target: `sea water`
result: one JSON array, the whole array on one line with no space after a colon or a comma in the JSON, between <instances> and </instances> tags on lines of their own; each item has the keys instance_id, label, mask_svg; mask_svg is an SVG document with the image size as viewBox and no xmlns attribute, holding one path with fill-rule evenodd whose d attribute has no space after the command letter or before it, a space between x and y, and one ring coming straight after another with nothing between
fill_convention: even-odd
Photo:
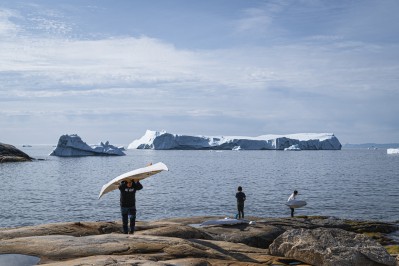
<instances>
[{"instance_id":1,"label":"sea water","mask_svg":"<svg viewBox=\"0 0 399 266\"><path fill-rule=\"evenodd\" d=\"M32 162L0 164L0 227L10 227L69 221L111 221L120 220L119 191L115 190L97 199L102 186L120 174L145 166L149 163L164 162L169 168L169 172L162 172L142 181L144 188L137 193L137 219L142 220L209 215L235 217L237 211L235 195L238 186L242 186L247 198L245 205L245 216L276 217L288 217L291 211L284 204L294 189L299 191L299 199L306 200L309 205L296 210L296 215L322 215L342 218L393 221L399 221L399 155L388 155L385 149L372 150L362 149L345 149L338 151L182 151L126 150L126 156L110 157L86 157L66 158L47 156L55 147L35 145L32 147L17 147L38 160Z\"/></svg>"}]
</instances>

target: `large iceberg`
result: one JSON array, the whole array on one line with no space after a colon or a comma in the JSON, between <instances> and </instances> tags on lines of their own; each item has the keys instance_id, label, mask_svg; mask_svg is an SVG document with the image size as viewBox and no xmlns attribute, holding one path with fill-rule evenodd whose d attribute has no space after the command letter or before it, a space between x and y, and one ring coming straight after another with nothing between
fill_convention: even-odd
<instances>
[{"instance_id":1,"label":"large iceberg","mask_svg":"<svg viewBox=\"0 0 399 266\"><path fill-rule=\"evenodd\" d=\"M209 136L193 136L173 134L163 131L155 131L147 130L145 135L129 144L128 149L143 149L166 150L283 150L295 145L301 150L340 150L342 146L338 139L331 133L310 133L283 135L264 135L256 137L228 136L211 137Z\"/></svg>"},{"instance_id":2,"label":"large iceberg","mask_svg":"<svg viewBox=\"0 0 399 266\"><path fill-rule=\"evenodd\" d=\"M126 155L121 149L110 144L108 141L104 143L102 142L98 145L94 145L90 146L84 142L82 140L77 134L73 134L71 135L62 135L59 139L57 146L54 150L50 155L53 156L67 157L88 156L109 156L107 155L121 156Z\"/></svg>"}]
</instances>

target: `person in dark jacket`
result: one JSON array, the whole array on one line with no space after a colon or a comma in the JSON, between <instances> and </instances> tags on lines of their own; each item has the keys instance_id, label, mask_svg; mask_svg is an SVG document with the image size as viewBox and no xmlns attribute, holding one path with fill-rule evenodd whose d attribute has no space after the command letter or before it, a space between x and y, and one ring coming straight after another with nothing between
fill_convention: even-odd
<instances>
[{"instance_id":1,"label":"person in dark jacket","mask_svg":"<svg viewBox=\"0 0 399 266\"><path fill-rule=\"evenodd\" d=\"M119 186L120 194L120 204L122 217L123 227L123 233L127 234L128 233L133 234L135 230L136 214L136 202L135 195L137 190L141 190L143 187L139 181L135 182L135 180L129 180L127 181L122 181ZM128 223L130 219L130 229L128 232Z\"/></svg>"},{"instance_id":2,"label":"person in dark jacket","mask_svg":"<svg viewBox=\"0 0 399 266\"><path fill-rule=\"evenodd\" d=\"M296 200L296 196L298 195L298 191L296 190L294 190L294 191L290 196L287 201L287 203L291 202L295 200ZM290 207L291 213L291 217L294 217L294 213L295 209Z\"/></svg>"},{"instance_id":3,"label":"person in dark jacket","mask_svg":"<svg viewBox=\"0 0 399 266\"><path fill-rule=\"evenodd\" d=\"M244 192L242 192L242 188L240 185L238 188L238 192L236 194L237 203L238 215L238 219L244 218L244 201L246 200L246 196Z\"/></svg>"}]
</instances>

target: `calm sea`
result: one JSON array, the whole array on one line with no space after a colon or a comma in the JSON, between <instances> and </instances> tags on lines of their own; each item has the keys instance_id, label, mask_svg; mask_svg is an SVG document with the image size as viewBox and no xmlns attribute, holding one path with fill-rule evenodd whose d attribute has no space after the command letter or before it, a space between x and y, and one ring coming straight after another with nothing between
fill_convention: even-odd
<instances>
[{"instance_id":1,"label":"calm sea","mask_svg":"<svg viewBox=\"0 0 399 266\"><path fill-rule=\"evenodd\" d=\"M294 189L298 190L300 198L308 202L307 206L296 211L296 215L323 215L343 218L399 221L399 155L387 155L385 149L372 150L362 149L346 149L339 151L164 151L142 150L126 150L127 156L117 157L95 157L63 158L48 156L54 147L37 145L29 148L18 147L33 157L43 159L35 162L0 164L0 227L10 227L69 221L109 221L120 220L119 199L119 191L110 192L98 200L98 195L103 185L120 174L145 166L149 163L164 162L169 168L170 172L163 172L141 182L145 188L137 193L138 220L152 220L161 218L215 215L235 217L236 211L235 193L238 186L242 186L247 196L245 210L246 216L277 217L286 217L290 214L289 210L284 204Z\"/></svg>"}]
</instances>

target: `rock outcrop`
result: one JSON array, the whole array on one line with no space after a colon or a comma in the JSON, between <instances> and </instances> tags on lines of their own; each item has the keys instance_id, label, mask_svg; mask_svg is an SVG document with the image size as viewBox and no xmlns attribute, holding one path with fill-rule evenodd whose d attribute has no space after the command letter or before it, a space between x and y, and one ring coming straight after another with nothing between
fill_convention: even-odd
<instances>
[{"instance_id":1,"label":"rock outcrop","mask_svg":"<svg viewBox=\"0 0 399 266\"><path fill-rule=\"evenodd\" d=\"M328 250L340 253L341 260L334 260L340 265L357 265L348 263L359 261L366 263L365 257L374 263L369 265L394 265L395 258L389 255L379 243L363 234L373 232L389 233L398 229L397 224L351 221L319 217L289 218L262 218L250 217L257 222L251 225L237 225L200 227L199 224L208 220L222 217L194 217L167 219L150 222L138 221L134 235L121 234L121 222L90 222L58 223L15 228L0 228L0 254L21 254L39 257L42 265L62 266L75 265L155 265L159 266L182 265L235 265L239 266L262 265L334 265L332 264L318 264L329 260ZM291 242L300 246L299 240L305 241L314 253L295 251ZM326 251L325 260L318 254ZM363 233L356 233L348 231L358 231ZM337 243L339 247L332 247ZM337 229L338 227L350 230Z\"/></svg>"},{"instance_id":2,"label":"rock outcrop","mask_svg":"<svg viewBox=\"0 0 399 266\"><path fill-rule=\"evenodd\" d=\"M335 228L319 228L314 230L306 229L295 229L287 231L281 235L269 246L270 254L274 255L294 258L303 261L312 265L329 266L333 266L337 265L344 266L369 266L386 265L395 266L396 259L389 254L385 248L370 238L362 234L358 234Z\"/></svg>"},{"instance_id":3,"label":"rock outcrop","mask_svg":"<svg viewBox=\"0 0 399 266\"><path fill-rule=\"evenodd\" d=\"M0 144L0 163L9 162L17 162L30 161L34 158L32 158L28 155L15 147L15 146L7 144L1 143Z\"/></svg>"},{"instance_id":4,"label":"rock outcrop","mask_svg":"<svg viewBox=\"0 0 399 266\"><path fill-rule=\"evenodd\" d=\"M248 246L244 244L210 240L206 232L190 226L173 222L166 221L152 223L138 222L136 234L132 235L120 234L121 224L112 222L89 222L52 224L0 230L0 254L22 254L40 257L40 264L49 265L161 265L253 265L270 264L278 260L279 258L268 255L268 250ZM174 226L178 230L171 230Z\"/></svg>"}]
</instances>

